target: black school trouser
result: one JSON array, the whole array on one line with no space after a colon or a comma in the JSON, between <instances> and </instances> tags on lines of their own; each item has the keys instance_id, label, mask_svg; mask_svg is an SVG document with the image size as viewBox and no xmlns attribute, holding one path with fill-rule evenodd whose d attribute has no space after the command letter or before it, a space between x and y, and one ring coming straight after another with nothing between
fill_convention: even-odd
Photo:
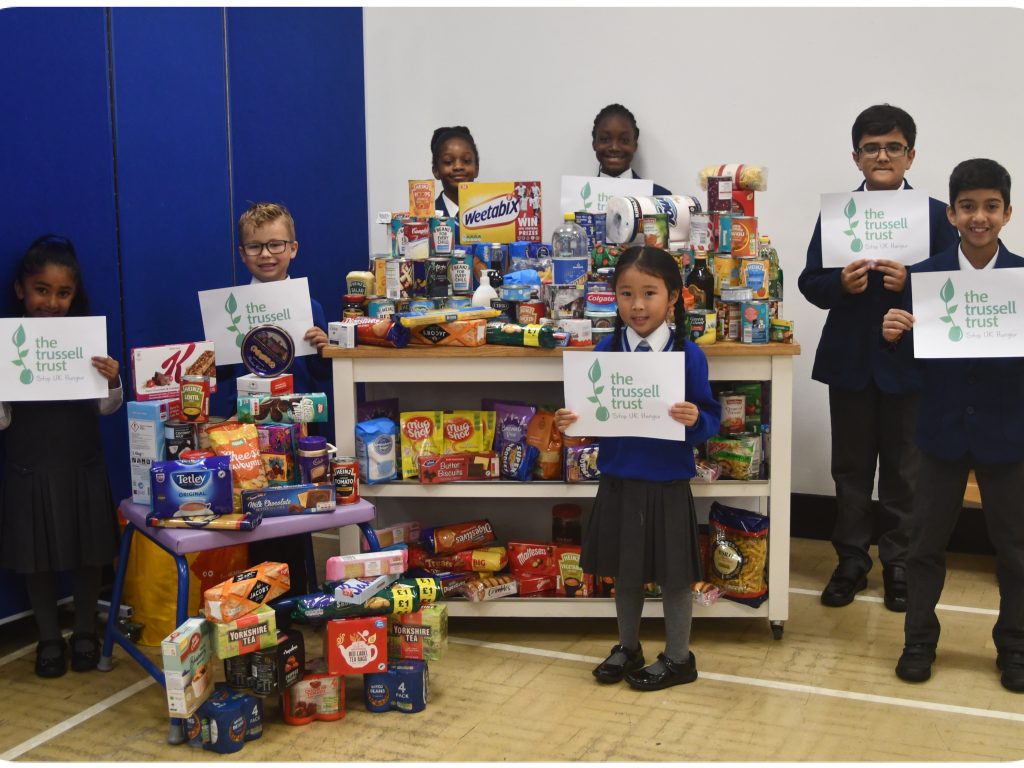
<instances>
[{"instance_id":1,"label":"black school trouser","mask_svg":"<svg viewBox=\"0 0 1024 768\"><path fill-rule=\"evenodd\" d=\"M832 456L831 469L836 489L837 513L832 542L841 564L856 566L867 573L873 565L868 551L874 527L872 499L876 466L878 470L878 491L881 514L887 523L878 541L879 554L882 565L901 565L905 563L909 536L911 504L916 480L919 453L913 439L917 410L917 394L890 394L882 392L872 380L865 389L855 392L829 387Z\"/></svg>"},{"instance_id":2,"label":"black school trouser","mask_svg":"<svg viewBox=\"0 0 1024 768\"><path fill-rule=\"evenodd\" d=\"M907 561L908 581L908 608L905 620L905 643L936 645L941 630L935 611L943 587L945 575L945 550L961 511L969 470L974 468L982 500L982 507L989 536L996 553L996 570L1000 593L999 615L992 634L998 652L1024 652L1024 461L1002 464L979 463L969 456L949 463L922 453L918 487L913 506L910 548Z\"/></svg>"}]
</instances>

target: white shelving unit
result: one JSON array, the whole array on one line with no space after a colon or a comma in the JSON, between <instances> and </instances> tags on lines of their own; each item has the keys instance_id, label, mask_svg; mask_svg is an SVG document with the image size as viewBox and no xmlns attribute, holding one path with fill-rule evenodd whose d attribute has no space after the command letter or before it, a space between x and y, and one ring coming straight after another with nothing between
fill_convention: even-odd
<instances>
[{"instance_id":1,"label":"white shelving unit","mask_svg":"<svg viewBox=\"0 0 1024 768\"><path fill-rule=\"evenodd\" d=\"M722 599L706 609L695 605L695 617L767 617L777 639L788 616L790 512L790 465L792 449L792 360L801 351L797 344L746 345L721 341L704 349L709 361L710 379L770 381L771 464L769 481L745 481L691 482L695 498L767 498L771 523L769 537L769 599L757 609ZM337 447L341 455L355 454L356 385L360 383L400 383L418 386L440 386L452 382L559 382L562 378L562 354L572 354L573 348L546 350L490 345L477 348L446 348L409 347L402 349L359 347L351 350L327 346L322 353L332 360ZM390 498L419 499L589 499L596 494L597 483L526 482L498 481L425 485L412 481L360 486L361 495L370 500ZM449 612L454 616L551 617L614 617L614 601L600 598L505 598L481 603L450 601ZM660 600L647 600L644 616L662 616Z\"/></svg>"}]
</instances>

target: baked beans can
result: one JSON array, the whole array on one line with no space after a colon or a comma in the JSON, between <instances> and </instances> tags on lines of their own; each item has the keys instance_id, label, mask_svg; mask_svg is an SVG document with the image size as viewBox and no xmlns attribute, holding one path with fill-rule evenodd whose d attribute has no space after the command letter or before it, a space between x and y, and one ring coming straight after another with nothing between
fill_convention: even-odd
<instances>
[{"instance_id":1,"label":"baked beans can","mask_svg":"<svg viewBox=\"0 0 1024 768\"><path fill-rule=\"evenodd\" d=\"M223 660L224 665L225 679L229 687L236 689L244 689L250 687L250 672L251 654L247 653L227 658Z\"/></svg>"},{"instance_id":2,"label":"baked beans can","mask_svg":"<svg viewBox=\"0 0 1024 768\"><path fill-rule=\"evenodd\" d=\"M449 275L450 255L440 256L428 258L426 265L426 293L427 297L442 298L448 297L449 292Z\"/></svg>"},{"instance_id":3,"label":"baked beans can","mask_svg":"<svg viewBox=\"0 0 1024 768\"><path fill-rule=\"evenodd\" d=\"M740 281L742 285L750 289L753 299L758 300L768 300L769 284L769 265L767 259L754 258L741 258L740 263Z\"/></svg>"},{"instance_id":4,"label":"baked beans can","mask_svg":"<svg viewBox=\"0 0 1024 768\"><path fill-rule=\"evenodd\" d=\"M754 257L758 255L757 218L753 216L746 216L733 214L731 218L731 252L734 257Z\"/></svg>"},{"instance_id":5,"label":"baked beans can","mask_svg":"<svg viewBox=\"0 0 1024 768\"><path fill-rule=\"evenodd\" d=\"M384 319L392 316L396 310L396 301L391 298L380 296L368 297L367 304L367 315L370 317Z\"/></svg>"},{"instance_id":6,"label":"baked beans can","mask_svg":"<svg viewBox=\"0 0 1024 768\"><path fill-rule=\"evenodd\" d=\"M337 503L340 505L351 504L359 501L359 467L356 458L351 456L342 456L331 460L331 473L335 487Z\"/></svg>"},{"instance_id":7,"label":"baked beans can","mask_svg":"<svg viewBox=\"0 0 1024 768\"><path fill-rule=\"evenodd\" d=\"M756 300L741 303L741 343L750 344L768 344L769 325L768 306L768 301Z\"/></svg>"},{"instance_id":8,"label":"baked beans can","mask_svg":"<svg viewBox=\"0 0 1024 768\"><path fill-rule=\"evenodd\" d=\"M181 410L183 418L192 423L206 422L209 417L209 405L210 383L209 377L202 376L182 375L180 389L180 398Z\"/></svg>"},{"instance_id":9,"label":"baked beans can","mask_svg":"<svg viewBox=\"0 0 1024 768\"><path fill-rule=\"evenodd\" d=\"M405 220L401 218L392 218L390 223L391 231L391 258L399 258L405 255L406 239L404 226Z\"/></svg>"},{"instance_id":10,"label":"baked beans can","mask_svg":"<svg viewBox=\"0 0 1024 768\"><path fill-rule=\"evenodd\" d=\"M712 212L731 212L732 206L733 180L731 176L712 176L707 179L708 210Z\"/></svg>"},{"instance_id":11,"label":"baked beans can","mask_svg":"<svg viewBox=\"0 0 1024 768\"><path fill-rule=\"evenodd\" d=\"M449 267L449 280L453 294L462 294L472 292L473 278L473 256L462 249L456 249L450 258Z\"/></svg>"},{"instance_id":12,"label":"baked beans can","mask_svg":"<svg viewBox=\"0 0 1024 768\"><path fill-rule=\"evenodd\" d=\"M199 445L197 424L192 422L168 421L164 426L166 453L168 460L177 459L182 451L192 449L197 449Z\"/></svg>"},{"instance_id":13,"label":"baked beans can","mask_svg":"<svg viewBox=\"0 0 1024 768\"><path fill-rule=\"evenodd\" d=\"M517 309L517 321L521 324L535 324L539 323L541 318L545 317L547 313L547 305L542 301L534 300L519 303Z\"/></svg>"},{"instance_id":14,"label":"baked beans can","mask_svg":"<svg viewBox=\"0 0 1024 768\"><path fill-rule=\"evenodd\" d=\"M745 425L745 394L732 391L722 391L718 397L721 411L720 433L725 434L730 434L743 432Z\"/></svg>"},{"instance_id":15,"label":"baked beans can","mask_svg":"<svg viewBox=\"0 0 1024 768\"><path fill-rule=\"evenodd\" d=\"M430 230L430 257L442 256L446 259L453 253L454 244L454 228L450 219L446 217L431 217L429 224Z\"/></svg>"},{"instance_id":16,"label":"baked beans can","mask_svg":"<svg viewBox=\"0 0 1024 768\"><path fill-rule=\"evenodd\" d=\"M641 231L645 245L664 249L668 249L669 238L668 215L665 213L643 214L641 221Z\"/></svg>"},{"instance_id":17,"label":"baked beans can","mask_svg":"<svg viewBox=\"0 0 1024 768\"><path fill-rule=\"evenodd\" d=\"M714 311L698 309L686 311L686 332L689 339L699 345L707 345L714 344L716 340L716 317Z\"/></svg>"}]
</instances>

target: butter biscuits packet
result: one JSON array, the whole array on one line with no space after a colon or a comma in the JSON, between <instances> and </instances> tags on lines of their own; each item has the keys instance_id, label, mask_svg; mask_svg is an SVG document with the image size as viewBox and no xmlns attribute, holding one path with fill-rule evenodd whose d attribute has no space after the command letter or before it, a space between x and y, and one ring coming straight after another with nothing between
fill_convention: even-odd
<instances>
[{"instance_id":1,"label":"butter biscuits packet","mask_svg":"<svg viewBox=\"0 0 1024 768\"><path fill-rule=\"evenodd\" d=\"M422 455L441 455L443 450L443 411L412 411L400 413L401 459L401 475L403 479L413 479L418 477L419 471L418 458Z\"/></svg>"},{"instance_id":2,"label":"butter biscuits packet","mask_svg":"<svg viewBox=\"0 0 1024 768\"><path fill-rule=\"evenodd\" d=\"M208 427L207 434L214 454L229 456L232 479L232 491L233 513L242 514L241 491L246 490L262 489L269 486L262 457L260 452L259 437L255 424L231 421Z\"/></svg>"}]
</instances>

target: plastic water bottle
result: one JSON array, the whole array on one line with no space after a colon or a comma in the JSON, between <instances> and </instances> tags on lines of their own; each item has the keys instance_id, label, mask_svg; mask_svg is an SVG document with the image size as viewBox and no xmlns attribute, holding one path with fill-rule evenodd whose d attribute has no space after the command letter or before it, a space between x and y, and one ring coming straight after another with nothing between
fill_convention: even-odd
<instances>
[{"instance_id":1,"label":"plastic water bottle","mask_svg":"<svg viewBox=\"0 0 1024 768\"><path fill-rule=\"evenodd\" d=\"M488 271L484 270L480 275L480 283L473 294L472 301L472 306L477 307L491 307L491 301L498 298L497 293L490 283L490 276Z\"/></svg>"},{"instance_id":2,"label":"plastic water bottle","mask_svg":"<svg viewBox=\"0 0 1024 768\"><path fill-rule=\"evenodd\" d=\"M588 237L586 231L575 222L575 213L564 213L564 223L554 230L551 240L551 250L553 258L579 258L588 256Z\"/></svg>"}]
</instances>

